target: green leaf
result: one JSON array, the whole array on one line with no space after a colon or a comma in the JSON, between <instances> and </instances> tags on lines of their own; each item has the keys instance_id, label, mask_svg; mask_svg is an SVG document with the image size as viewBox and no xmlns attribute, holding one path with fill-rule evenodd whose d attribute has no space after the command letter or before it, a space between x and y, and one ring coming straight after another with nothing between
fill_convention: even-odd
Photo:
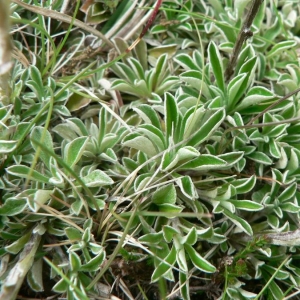
<instances>
[{"instance_id":1,"label":"green leaf","mask_svg":"<svg viewBox=\"0 0 300 300\"><path fill-rule=\"evenodd\" d=\"M251 227L248 222L243 219L235 214L231 212L225 208L223 210L224 215L226 215L235 225L241 229L246 233L251 236L253 235L253 232Z\"/></svg>"},{"instance_id":2,"label":"green leaf","mask_svg":"<svg viewBox=\"0 0 300 300\"><path fill-rule=\"evenodd\" d=\"M258 211L263 209L264 207L264 206L258 203L248 200L229 200L235 207L235 208L248 211Z\"/></svg>"},{"instance_id":3,"label":"green leaf","mask_svg":"<svg viewBox=\"0 0 300 300\"><path fill-rule=\"evenodd\" d=\"M242 95L245 91L245 87L244 82L247 76L246 72L238 75L231 80L228 85L228 110L235 110L237 102L239 101Z\"/></svg>"},{"instance_id":4,"label":"green leaf","mask_svg":"<svg viewBox=\"0 0 300 300\"><path fill-rule=\"evenodd\" d=\"M15 254L19 253L25 246L26 244L29 240L31 236L31 232L30 231L26 233L20 238L16 241L5 247L5 250L10 253Z\"/></svg>"},{"instance_id":5,"label":"green leaf","mask_svg":"<svg viewBox=\"0 0 300 300\"><path fill-rule=\"evenodd\" d=\"M147 124L139 126L138 131L138 132L142 133L148 137L156 148L157 148L157 152L161 152L161 151L165 150L165 141L164 136L162 131L156 127L150 124Z\"/></svg>"},{"instance_id":6,"label":"green leaf","mask_svg":"<svg viewBox=\"0 0 300 300\"><path fill-rule=\"evenodd\" d=\"M97 169L93 171L86 176L81 178L88 188L89 187L100 187L100 186L113 184L114 182L107 174L102 171Z\"/></svg>"},{"instance_id":7,"label":"green leaf","mask_svg":"<svg viewBox=\"0 0 300 300\"><path fill-rule=\"evenodd\" d=\"M194 200L198 195L192 180L190 177L191 176L186 176L182 177L178 180L176 182L179 187L181 192L188 198Z\"/></svg>"},{"instance_id":8,"label":"green leaf","mask_svg":"<svg viewBox=\"0 0 300 300\"><path fill-rule=\"evenodd\" d=\"M238 179L231 182L229 183L232 184L236 189L236 193L239 194L245 194L249 192L255 187L256 181L256 177L257 176L253 175L249 178L243 179Z\"/></svg>"},{"instance_id":9,"label":"green leaf","mask_svg":"<svg viewBox=\"0 0 300 300\"><path fill-rule=\"evenodd\" d=\"M254 105L266 100L269 100L274 98L274 94L267 89L263 87L252 87L248 92L246 96L239 104L236 108L236 110L241 110L246 108L252 105Z\"/></svg>"},{"instance_id":10,"label":"green leaf","mask_svg":"<svg viewBox=\"0 0 300 300\"><path fill-rule=\"evenodd\" d=\"M0 215L5 216L13 216L19 214L24 210L27 205L27 203L26 199L25 199L10 198L6 199L4 203L0 208Z\"/></svg>"},{"instance_id":11,"label":"green leaf","mask_svg":"<svg viewBox=\"0 0 300 300\"><path fill-rule=\"evenodd\" d=\"M232 166L239 162L243 157L244 155L245 154L241 151L237 151L235 152L231 152L219 155L218 154L218 158L223 160L226 161L227 165L228 166Z\"/></svg>"},{"instance_id":12,"label":"green leaf","mask_svg":"<svg viewBox=\"0 0 300 300\"><path fill-rule=\"evenodd\" d=\"M26 84L35 94L37 98L41 101L45 100L44 85L43 83L41 74L39 70L36 66L32 65L31 64L28 70L29 74L29 80L26 80Z\"/></svg>"},{"instance_id":13,"label":"green leaf","mask_svg":"<svg viewBox=\"0 0 300 300\"><path fill-rule=\"evenodd\" d=\"M159 205L159 211L164 212L166 213L166 217L170 218L172 218L176 217L176 214L179 214L183 209L183 207L180 207L180 206L168 203L164 203ZM171 214L173 214L169 217L168 216L169 212Z\"/></svg>"},{"instance_id":14,"label":"green leaf","mask_svg":"<svg viewBox=\"0 0 300 300\"><path fill-rule=\"evenodd\" d=\"M161 129L160 121L157 113L150 105L142 104L137 107L133 107L132 109L137 112L139 116L143 119L146 124L150 124L154 126L159 129Z\"/></svg>"},{"instance_id":15,"label":"green leaf","mask_svg":"<svg viewBox=\"0 0 300 300\"><path fill-rule=\"evenodd\" d=\"M193 245L197 242L197 232L195 227L192 227L188 233L183 239L182 241L184 244Z\"/></svg>"},{"instance_id":16,"label":"green leaf","mask_svg":"<svg viewBox=\"0 0 300 300\"><path fill-rule=\"evenodd\" d=\"M88 263L81 266L80 271L87 272L94 272L99 270L101 266L101 265L104 261L106 254L105 256L105 251L102 250L98 255L88 261Z\"/></svg>"},{"instance_id":17,"label":"green leaf","mask_svg":"<svg viewBox=\"0 0 300 300\"><path fill-rule=\"evenodd\" d=\"M67 236L69 240L75 241L76 240L80 241L82 237L82 232L75 228L72 227L68 227L64 229Z\"/></svg>"},{"instance_id":18,"label":"green leaf","mask_svg":"<svg viewBox=\"0 0 300 300\"><path fill-rule=\"evenodd\" d=\"M50 168L50 160L51 156L46 152L39 147L35 142L36 141L43 144L49 151L54 152L52 138L50 133L44 128L40 126L34 127L30 135L31 143L36 152L38 148L39 150L39 156L48 168L49 170Z\"/></svg>"},{"instance_id":19,"label":"green leaf","mask_svg":"<svg viewBox=\"0 0 300 300\"><path fill-rule=\"evenodd\" d=\"M80 258L75 252L71 251L69 253L69 258L70 266L71 270L76 272L80 270L81 266L81 262Z\"/></svg>"},{"instance_id":20,"label":"green leaf","mask_svg":"<svg viewBox=\"0 0 300 300\"><path fill-rule=\"evenodd\" d=\"M300 207L297 205L293 203L284 203L280 205L280 208L284 211L292 213L298 213L300 211Z\"/></svg>"},{"instance_id":21,"label":"green leaf","mask_svg":"<svg viewBox=\"0 0 300 300\"><path fill-rule=\"evenodd\" d=\"M224 160L212 155L204 154L193 160L181 166L180 169L187 170L191 170L204 171L212 169L218 169L218 168L227 166L227 162Z\"/></svg>"},{"instance_id":22,"label":"green leaf","mask_svg":"<svg viewBox=\"0 0 300 300\"><path fill-rule=\"evenodd\" d=\"M155 91L159 88L159 84L161 84L168 72L168 65L167 67L168 61L168 54L165 53L161 55L160 56L157 61L156 64L154 71L150 75L149 81L148 79L149 87L153 90L151 91Z\"/></svg>"},{"instance_id":23,"label":"green leaf","mask_svg":"<svg viewBox=\"0 0 300 300\"><path fill-rule=\"evenodd\" d=\"M216 272L216 268L201 256L193 247L188 244L185 244L184 247L190 258L195 267L202 271L206 273L212 273Z\"/></svg>"},{"instance_id":24,"label":"green leaf","mask_svg":"<svg viewBox=\"0 0 300 300\"><path fill-rule=\"evenodd\" d=\"M69 287L69 285L67 281L66 282L63 278L61 279L53 286L52 290L57 293L62 293L66 292Z\"/></svg>"},{"instance_id":25,"label":"green leaf","mask_svg":"<svg viewBox=\"0 0 300 300\"><path fill-rule=\"evenodd\" d=\"M21 178L25 178L25 179L39 182L43 183L47 183L49 182L49 178L34 170L33 170L29 167L21 165L16 165L6 168L7 173Z\"/></svg>"},{"instance_id":26,"label":"green leaf","mask_svg":"<svg viewBox=\"0 0 300 300\"><path fill-rule=\"evenodd\" d=\"M202 80L202 73L199 71L195 70L192 70L184 72L180 75L180 79L185 82L187 83L197 90L201 91L201 92L205 97L209 99L211 95L208 85L206 82Z\"/></svg>"},{"instance_id":27,"label":"green leaf","mask_svg":"<svg viewBox=\"0 0 300 300\"><path fill-rule=\"evenodd\" d=\"M166 93L165 98L165 120L166 136L167 140L166 141L168 144L170 136L171 137L173 137L174 133L174 131L180 129L177 129L178 115L179 114L177 104L174 98L170 93Z\"/></svg>"},{"instance_id":28,"label":"green leaf","mask_svg":"<svg viewBox=\"0 0 300 300\"><path fill-rule=\"evenodd\" d=\"M39 189L34 193L34 196L31 201L30 197L28 203L28 204L31 209L35 212L37 212L40 208L43 205L49 200L51 199L51 195L53 192L53 190Z\"/></svg>"},{"instance_id":29,"label":"green leaf","mask_svg":"<svg viewBox=\"0 0 300 300\"><path fill-rule=\"evenodd\" d=\"M142 236L138 239L140 242L154 244L160 243L163 238L163 234L161 230L160 232L156 233L152 233L146 234Z\"/></svg>"},{"instance_id":30,"label":"green leaf","mask_svg":"<svg viewBox=\"0 0 300 300\"><path fill-rule=\"evenodd\" d=\"M175 234L176 235L181 233L175 228L167 225L164 225L162 230L164 238L167 243L170 243L172 240Z\"/></svg>"},{"instance_id":31,"label":"green leaf","mask_svg":"<svg viewBox=\"0 0 300 300\"><path fill-rule=\"evenodd\" d=\"M222 58L216 45L213 41L211 42L210 43L208 49L209 59L212 69L214 75L216 80L217 85L224 93L225 91L225 87L224 72L223 67Z\"/></svg>"},{"instance_id":32,"label":"green leaf","mask_svg":"<svg viewBox=\"0 0 300 300\"><path fill-rule=\"evenodd\" d=\"M27 275L27 281L31 289L36 292L42 292L44 291L43 280L43 276L40 275L43 274L43 260L41 259L39 259L35 261L34 262L32 266Z\"/></svg>"},{"instance_id":33,"label":"green leaf","mask_svg":"<svg viewBox=\"0 0 300 300\"><path fill-rule=\"evenodd\" d=\"M289 200L295 197L295 195L297 191L297 185L298 184L294 183L292 184L286 188L284 190L278 197L278 199L280 202L284 202Z\"/></svg>"},{"instance_id":34,"label":"green leaf","mask_svg":"<svg viewBox=\"0 0 300 300\"><path fill-rule=\"evenodd\" d=\"M77 138L66 145L64 151L64 159L67 165L71 168L73 168L80 159L84 151L86 145L89 139L88 137L79 137Z\"/></svg>"},{"instance_id":35,"label":"green leaf","mask_svg":"<svg viewBox=\"0 0 300 300\"><path fill-rule=\"evenodd\" d=\"M158 205L169 203L167 204L175 204L176 202L176 190L173 184L169 184L160 188L156 191L154 193L152 197L152 202Z\"/></svg>"},{"instance_id":36,"label":"green leaf","mask_svg":"<svg viewBox=\"0 0 300 300\"><path fill-rule=\"evenodd\" d=\"M151 141L146 137L139 135L141 134L135 133L131 133L133 134L128 134L123 140L122 142L123 146L130 147L141 151L147 155L148 157L152 157L157 154L157 151L155 147Z\"/></svg>"},{"instance_id":37,"label":"green leaf","mask_svg":"<svg viewBox=\"0 0 300 300\"><path fill-rule=\"evenodd\" d=\"M197 128L195 135L187 142L187 145L192 146L194 147L198 145L209 138L220 125L222 123L226 116L226 115L224 108L212 111L212 115L207 118L204 123L201 123L201 125L198 130Z\"/></svg>"},{"instance_id":38,"label":"green leaf","mask_svg":"<svg viewBox=\"0 0 300 300\"><path fill-rule=\"evenodd\" d=\"M269 59L275 55L277 55L283 53L283 51L294 47L298 44L297 43L296 41L285 41L277 43L276 43L268 53L267 56L268 60Z\"/></svg>"},{"instance_id":39,"label":"green leaf","mask_svg":"<svg viewBox=\"0 0 300 300\"><path fill-rule=\"evenodd\" d=\"M164 259L164 261L159 264L154 271L151 278L151 282L154 282L158 280L162 277L173 267L170 266L173 266L176 260L176 251L175 247L172 247L171 251L169 253Z\"/></svg>"},{"instance_id":40,"label":"green leaf","mask_svg":"<svg viewBox=\"0 0 300 300\"><path fill-rule=\"evenodd\" d=\"M18 142L19 141L12 141L4 140L0 140L0 153L2 154L6 154L12 152L16 149Z\"/></svg>"},{"instance_id":41,"label":"green leaf","mask_svg":"<svg viewBox=\"0 0 300 300\"><path fill-rule=\"evenodd\" d=\"M259 163L266 165L270 165L274 162L269 158L269 156L262 152L257 151L252 153L248 155L247 156L247 157L256 162Z\"/></svg>"}]
</instances>

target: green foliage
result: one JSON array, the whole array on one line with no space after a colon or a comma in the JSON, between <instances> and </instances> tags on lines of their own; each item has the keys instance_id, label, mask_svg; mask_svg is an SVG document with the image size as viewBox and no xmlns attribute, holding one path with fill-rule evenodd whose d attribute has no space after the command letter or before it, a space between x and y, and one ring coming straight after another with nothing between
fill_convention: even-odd
<instances>
[{"instance_id":1,"label":"green foliage","mask_svg":"<svg viewBox=\"0 0 300 300\"><path fill-rule=\"evenodd\" d=\"M300 154L299 96L300 72L298 51L300 24L297 14L300 8L298 2L264 1L250 28L255 35L247 40L238 56L231 79L226 79L226 68L247 11L247 1L163 1L159 16L143 40L130 53L126 50L134 37L141 32L140 18L151 16L151 10L138 9L135 1L82 1L66 10L65 1L59 0L40 8L37 1L27 8L17 1L11 2L15 62L11 75L11 93L9 104L0 105L0 177L1 195L0 218L1 300L9 294L29 298L50 296L49 291L67 299L113 298L146 299L194 298L247 299L280 299L293 296L300 284L298 263L300 240L298 225L300 209L299 174ZM68 24L62 22L60 10L82 19L83 23L71 18ZM98 28L105 36L100 41L89 24L100 24ZM115 59L115 52L123 53ZM150 0L143 5L153 5Z\"/></svg>"}]
</instances>

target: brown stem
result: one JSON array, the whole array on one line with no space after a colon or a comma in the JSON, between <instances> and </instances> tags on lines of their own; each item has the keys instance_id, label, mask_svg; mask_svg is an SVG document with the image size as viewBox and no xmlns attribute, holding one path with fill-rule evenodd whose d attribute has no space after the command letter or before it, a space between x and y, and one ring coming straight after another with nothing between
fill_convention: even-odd
<instances>
[{"instance_id":1,"label":"brown stem","mask_svg":"<svg viewBox=\"0 0 300 300\"><path fill-rule=\"evenodd\" d=\"M9 84L10 76L9 72L12 65L11 60L11 54L12 46L9 33L10 29L10 24L9 20L10 12L9 8L10 2L6 0L0 0L0 102L7 106L10 102L10 88Z\"/></svg>"},{"instance_id":2,"label":"brown stem","mask_svg":"<svg viewBox=\"0 0 300 300\"><path fill-rule=\"evenodd\" d=\"M126 53L130 52L139 42L146 33L149 28L153 22L155 18L162 3L162 0L158 0L150 17L145 27L139 36L133 43L131 46L126 49Z\"/></svg>"},{"instance_id":3,"label":"brown stem","mask_svg":"<svg viewBox=\"0 0 300 300\"><path fill-rule=\"evenodd\" d=\"M234 67L235 67L238 56L241 50L243 44L249 37L253 36L253 32L251 31L251 27L254 19L263 1L264 0L253 0L252 3L251 7L247 15L244 23L240 31L235 44L231 58L225 72L225 77L227 82L231 77L234 71Z\"/></svg>"}]
</instances>

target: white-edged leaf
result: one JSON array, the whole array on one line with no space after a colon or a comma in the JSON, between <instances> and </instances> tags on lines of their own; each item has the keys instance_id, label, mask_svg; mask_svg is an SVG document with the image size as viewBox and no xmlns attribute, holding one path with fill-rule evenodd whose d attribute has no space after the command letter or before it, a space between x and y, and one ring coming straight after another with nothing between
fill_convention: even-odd
<instances>
[{"instance_id":1,"label":"white-edged leaf","mask_svg":"<svg viewBox=\"0 0 300 300\"><path fill-rule=\"evenodd\" d=\"M195 267L202 271L206 273L212 273L216 272L216 268L201 256L193 247L188 244L185 244L184 247L190 258Z\"/></svg>"},{"instance_id":2,"label":"white-edged leaf","mask_svg":"<svg viewBox=\"0 0 300 300\"><path fill-rule=\"evenodd\" d=\"M81 178L86 185L86 186L91 187L100 187L100 186L113 184L114 182L106 173L98 169L93 171L86 176Z\"/></svg>"},{"instance_id":3,"label":"white-edged leaf","mask_svg":"<svg viewBox=\"0 0 300 300\"><path fill-rule=\"evenodd\" d=\"M64 159L67 165L72 168L80 159L84 151L86 145L89 139L88 137L79 137L77 138L66 145L64 151Z\"/></svg>"}]
</instances>

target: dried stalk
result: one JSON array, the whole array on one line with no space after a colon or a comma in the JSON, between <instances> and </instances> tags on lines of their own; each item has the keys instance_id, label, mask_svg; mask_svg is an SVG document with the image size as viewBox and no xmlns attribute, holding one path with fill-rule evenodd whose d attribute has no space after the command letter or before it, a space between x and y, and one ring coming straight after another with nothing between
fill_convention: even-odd
<instances>
[{"instance_id":1,"label":"dried stalk","mask_svg":"<svg viewBox=\"0 0 300 300\"><path fill-rule=\"evenodd\" d=\"M254 19L263 1L264 0L253 0L249 11L247 15L241 30L240 31L235 44L231 58L225 72L225 77L227 82L231 77L234 71L234 68L236 64L238 56L241 50L243 44L249 37L253 36L253 32L251 31L251 27Z\"/></svg>"},{"instance_id":2,"label":"dried stalk","mask_svg":"<svg viewBox=\"0 0 300 300\"><path fill-rule=\"evenodd\" d=\"M9 82L10 76L9 71L12 65L11 59L11 55L12 47L9 33L10 29L10 24L9 20L10 12L10 2L6 0L0 0L0 102L5 105L9 104L10 93L10 89Z\"/></svg>"}]
</instances>

